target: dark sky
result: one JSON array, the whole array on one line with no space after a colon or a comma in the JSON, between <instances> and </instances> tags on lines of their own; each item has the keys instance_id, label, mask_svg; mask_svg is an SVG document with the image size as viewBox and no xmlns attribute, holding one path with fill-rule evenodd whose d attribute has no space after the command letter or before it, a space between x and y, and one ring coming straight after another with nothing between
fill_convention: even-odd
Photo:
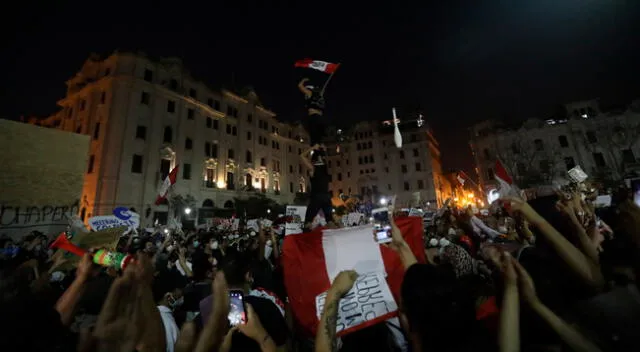
<instances>
[{"instance_id":1,"label":"dark sky","mask_svg":"<svg viewBox=\"0 0 640 352\"><path fill-rule=\"evenodd\" d=\"M4 75L0 89L0 116L13 119L21 115L45 116L57 110L54 102L65 95L64 81L74 75L91 52L107 54L115 49L140 50L152 56L176 56L181 58L195 77L214 86L253 86L265 105L289 121L302 119L303 102L295 86L301 72L292 68L294 60L307 57L343 63L327 90L327 119L345 122L389 118L391 106L396 106L401 115L421 111L440 141L446 168L471 168L467 127L473 122L492 117L508 118L543 117L549 115L557 105L568 101L600 97L604 99L626 99L640 96L640 3L632 0L514 0L448 1L413 1L401 6L393 2L364 2L357 6L355 1L315 1L293 6L265 6L236 1L230 7L220 1L200 2L173 1L169 7L133 5L134 1L122 2L22 2L4 13L0 62Z\"/></svg>"}]
</instances>

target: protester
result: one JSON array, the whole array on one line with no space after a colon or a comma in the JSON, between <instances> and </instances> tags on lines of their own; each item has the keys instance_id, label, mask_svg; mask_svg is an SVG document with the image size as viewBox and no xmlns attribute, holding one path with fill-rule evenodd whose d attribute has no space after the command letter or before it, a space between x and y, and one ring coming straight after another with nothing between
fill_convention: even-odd
<instances>
[{"instance_id":1,"label":"protester","mask_svg":"<svg viewBox=\"0 0 640 352\"><path fill-rule=\"evenodd\" d=\"M627 351L640 350L634 327L640 314L637 279L640 274L640 207L621 194L609 208L597 208L576 189L527 201L517 197L503 197L493 213L484 216L451 203L439 212L433 233L425 234L424 261L420 261L398 226L392 221L392 241L384 246L393 251L403 269L398 301L399 328L382 322L340 337L335 333L341 299L351 290L361 273L351 270L344 271L328 286L326 302L318 316L315 338L306 334L289 302L292 298L284 284L282 235L269 226L260 225L256 228L221 226L198 232L157 228L122 237L116 250L134 252L135 260L122 271L95 265L89 255L79 259L77 268L69 264L72 258L47 249L52 239L40 233L28 233L23 239L0 238L0 313L8 323L0 331L4 351L96 351L265 351L288 350L306 351L363 350L409 350L398 343L388 343L391 330L407 340L412 351L510 351L525 350ZM230 328L229 324L229 290L242 293L247 322ZM314 213L327 205L317 201ZM308 280L317 276L317 272L308 272Z\"/></svg>"}]
</instances>

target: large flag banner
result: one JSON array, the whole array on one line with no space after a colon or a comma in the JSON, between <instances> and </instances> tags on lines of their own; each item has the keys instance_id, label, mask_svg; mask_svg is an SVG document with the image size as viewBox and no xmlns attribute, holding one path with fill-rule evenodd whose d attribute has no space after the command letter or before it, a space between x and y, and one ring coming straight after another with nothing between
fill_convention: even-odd
<instances>
[{"instance_id":1,"label":"large flag banner","mask_svg":"<svg viewBox=\"0 0 640 352\"><path fill-rule=\"evenodd\" d=\"M295 62L295 67L308 68L314 69L323 72L331 74L335 72L340 65L323 61L308 59L302 59L304 60L299 60Z\"/></svg>"},{"instance_id":2,"label":"large flag banner","mask_svg":"<svg viewBox=\"0 0 640 352\"><path fill-rule=\"evenodd\" d=\"M304 334L310 337L314 336L319 322L316 303L321 303L316 299L329 289L334 278L341 270L355 270L361 275L365 276L382 274L395 301L398 302L403 277L405 270L397 253L391 249L377 244L374 240L371 225L345 229L325 230L318 228L308 233L295 236L286 236L283 245L282 263L284 268L284 279L294 318ZM415 217L398 217L396 223L419 262L424 263L423 228L422 219ZM376 311L375 319L363 319L357 324L344 329L340 332L340 336L363 328L397 314L397 309L390 305L390 315L381 309ZM368 307L360 307L361 312ZM381 291L384 286L379 285Z\"/></svg>"},{"instance_id":3,"label":"large flag banner","mask_svg":"<svg viewBox=\"0 0 640 352\"><path fill-rule=\"evenodd\" d=\"M157 199L156 200L155 205L159 205L166 196L170 188L173 184L175 184L177 177L178 167L176 164L176 167L172 170L171 170L169 174L165 179L159 190Z\"/></svg>"}]
</instances>

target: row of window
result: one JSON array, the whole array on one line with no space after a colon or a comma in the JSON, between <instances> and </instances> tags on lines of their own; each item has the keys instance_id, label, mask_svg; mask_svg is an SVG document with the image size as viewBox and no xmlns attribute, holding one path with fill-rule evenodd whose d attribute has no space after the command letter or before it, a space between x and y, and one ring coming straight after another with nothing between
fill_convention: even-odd
<instances>
[{"instance_id":1,"label":"row of window","mask_svg":"<svg viewBox=\"0 0 640 352\"><path fill-rule=\"evenodd\" d=\"M78 105L79 111L83 111L86 109L87 103L86 99L80 99ZM101 92L99 103L101 104L105 104L106 100L106 92L102 91L104 92ZM67 110L67 118L71 118L73 116L74 108L70 106Z\"/></svg>"},{"instance_id":2,"label":"row of window","mask_svg":"<svg viewBox=\"0 0 640 352\"><path fill-rule=\"evenodd\" d=\"M596 167L601 168L608 167L603 153L593 151L592 156ZM636 158L631 149L626 149L621 151L622 159L623 163L636 163ZM549 173L553 165L549 160L541 160L538 164L538 170L543 173ZM573 168L577 165L574 158L570 156L563 158L566 170L569 170ZM527 167L523 162L518 162L516 165L516 171L518 175L523 175L527 173ZM488 179L494 179L494 171L492 168L488 168L487 173Z\"/></svg>"},{"instance_id":3,"label":"row of window","mask_svg":"<svg viewBox=\"0 0 640 352\"><path fill-rule=\"evenodd\" d=\"M586 139L588 143L593 144L597 143L598 139L596 133L593 131L586 131ZM561 134L558 138L559 147L564 148L569 148L569 142L567 136ZM534 147L535 151L544 151L544 143L542 139L534 139ZM514 142L511 147L513 154L520 154L520 146ZM484 151L484 155L486 159L492 159L492 156L489 150L485 148Z\"/></svg>"},{"instance_id":4,"label":"row of window","mask_svg":"<svg viewBox=\"0 0 640 352\"><path fill-rule=\"evenodd\" d=\"M132 158L131 172L139 174L142 173L143 161L143 155L134 154ZM191 164L185 162L182 166L182 178L186 180L191 180L192 170ZM170 164L169 160L164 159L161 160L160 175L163 180L169 172ZM91 155L89 159L88 169L87 173L93 173L94 170L95 156ZM213 180L213 169L207 169L204 178L204 182ZM274 160L274 167L278 172L280 168L280 163ZM279 192L279 183L276 179L274 182L274 189ZM291 181L290 186L291 191L293 194L293 184ZM300 187L300 192L304 192L304 186ZM233 190L233 184L231 181L231 188L226 187ZM232 177L228 177L228 180L232 180ZM263 163L266 163L263 158Z\"/></svg>"},{"instance_id":5,"label":"row of window","mask_svg":"<svg viewBox=\"0 0 640 352\"><path fill-rule=\"evenodd\" d=\"M364 187L361 188L361 195L365 195L376 194L378 193L378 188L374 185L371 189ZM424 190L425 186L424 180L417 180L417 190ZM403 182L403 187L404 191L411 191L411 186L409 181ZM336 197L344 193L342 189L338 189L337 194L331 190L329 191L332 197ZM392 185L387 183L387 190L392 192ZM351 186L348 189L348 194L351 194Z\"/></svg>"}]
</instances>

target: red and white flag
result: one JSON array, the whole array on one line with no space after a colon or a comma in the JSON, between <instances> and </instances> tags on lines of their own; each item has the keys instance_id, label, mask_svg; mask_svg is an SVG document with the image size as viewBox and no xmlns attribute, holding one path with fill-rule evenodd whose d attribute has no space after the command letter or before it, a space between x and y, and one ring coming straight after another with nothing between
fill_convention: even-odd
<instances>
[{"instance_id":1,"label":"red and white flag","mask_svg":"<svg viewBox=\"0 0 640 352\"><path fill-rule=\"evenodd\" d=\"M308 59L302 59L304 60L299 60L295 62L295 67L309 68L321 71L330 74L336 71L340 64L336 64L323 61Z\"/></svg>"},{"instance_id":2,"label":"red and white flag","mask_svg":"<svg viewBox=\"0 0 640 352\"><path fill-rule=\"evenodd\" d=\"M333 230L315 229L311 232L286 236L283 245L281 258L284 271L284 280L294 318L304 334L309 337L315 336L321 312L317 311L317 306L322 306L323 293L329 289L334 278L343 270L356 270L364 280L359 289L366 291L366 287L390 291L388 300L399 302L400 290L405 271L400 258L396 252L375 242L371 225ZM344 302L348 295L339 304L351 307L348 311L355 310L345 319L338 316L337 335L341 336L389 319L397 315L397 307L384 311L372 309L375 307L389 307L386 303L372 302L367 299ZM419 262L425 263L422 220L417 217L396 217L396 223ZM384 279L386 273L386 283Z\"/></svg>"},{"instance_id":3,"label":"red and white flag","mask_svg":"<svg viewBox=\"0 0 640 352\"><path fill-rule=\"evenodd\" d=\"M494 178L499 182L498 192L501 197L509 196L522 197L518 188L514 183L512 178L502 163L498 158L495 163L495 167Z\"/></svg>"},{"instance_id":4,"label":"red and white flag","mask_svg":"<svg viewBox=\"0 0 640 352\"><path fill-rule=\"evenodd\" d=\"M463 186L464 186L466 180L458 173L456 176L458 182Z\"/></svg>"},{"instance_id":5,"label":"red and white flag","mask_svg":"<svg viewBox=\"0 0 640 352\"><path fill-rule=\"evenodd\" d=\"M177 178L178 166L177 166L172 170L171 170L169 174L165 179L159 190L157 198L155 202L156 205L159 205L166 196L170 188L173 184L175 184Z\"/></svg>"}]
</instances>

